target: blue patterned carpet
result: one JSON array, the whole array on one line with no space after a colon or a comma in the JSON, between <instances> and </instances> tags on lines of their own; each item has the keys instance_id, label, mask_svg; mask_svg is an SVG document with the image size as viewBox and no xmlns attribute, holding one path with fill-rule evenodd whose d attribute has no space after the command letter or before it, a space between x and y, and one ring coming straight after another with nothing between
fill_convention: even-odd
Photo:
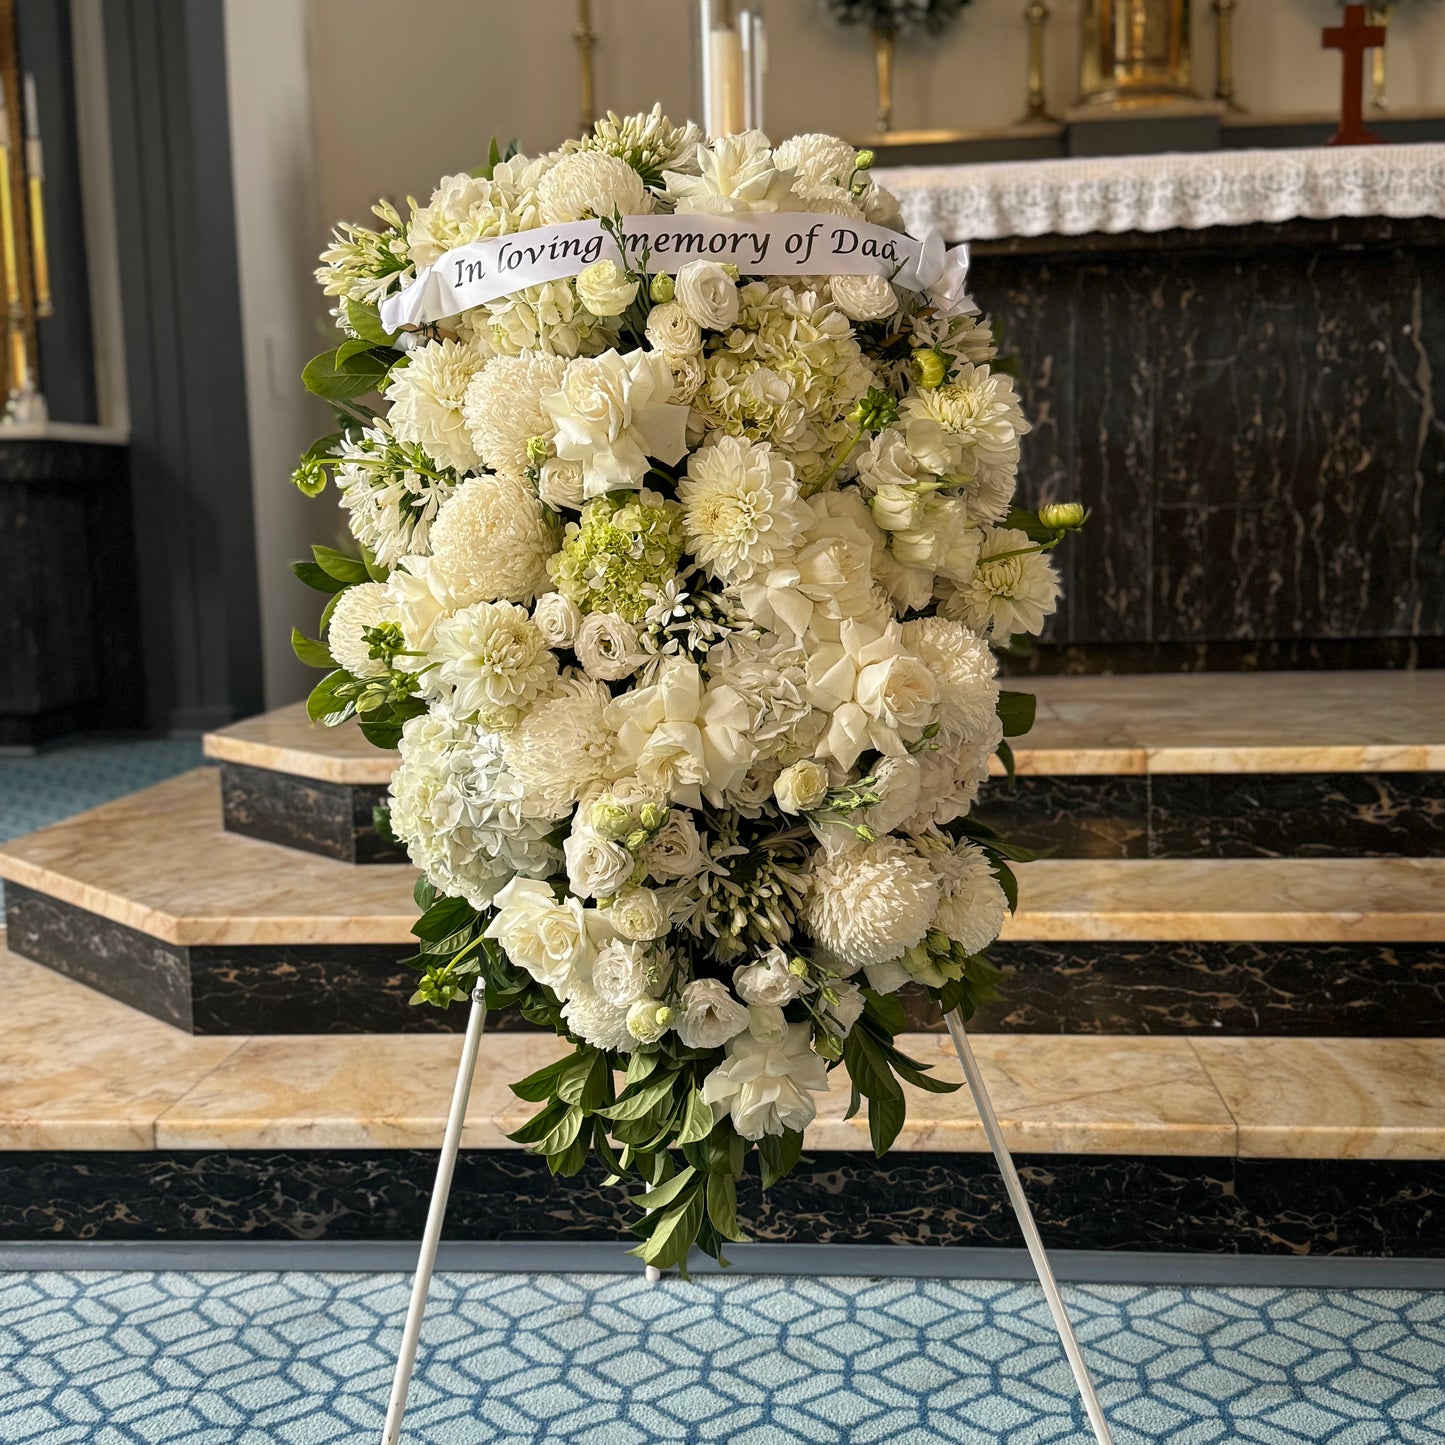
<instances>
[{"instance_id":1,"label":"blue patterned carpet","mask_svg":"<svg viewBox=\"0 0 1445 1445\"><path fill-rule=\"evenodd\" d=\"M1018 1283L710 1276L649 1286L637 1276L463 1275L437 1278L404 1439L419 1444L651 1445L655 1442L725 1441L733 1445L792 1445L796 1442L889 1442L895 1445L1035 1445L1091 1439L1038 1289ZM399 1275L92 1273L0 1275L0 1438L8 1445L307 1445L377 1439L408 1285ZM1445 1295L1416 1292L1073 1286L1067 1296L1119 1445L1257 1442L1267 1445L1445 1441Z\"/></svg>"}]
</instances>

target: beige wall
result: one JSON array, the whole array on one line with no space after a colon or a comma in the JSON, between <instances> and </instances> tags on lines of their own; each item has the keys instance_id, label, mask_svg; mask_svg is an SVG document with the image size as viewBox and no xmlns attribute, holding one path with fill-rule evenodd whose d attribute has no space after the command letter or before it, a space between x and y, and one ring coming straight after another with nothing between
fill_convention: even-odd
<instances>
[{"instance_id":1,"label":"beige wall","mask_svg":"<svg viewBox=\"0 0 1445 1445\"><path fill-rule=\"evenodd\" d=\"M309 0L313 93L321 216L362 219L376 196L424 193L440 174L476 165L491 135L518 138L526 150L546 149L577 129L575 0ZM989 128L1011 123L1022 108L1026 61L1024 0L974 0L940 40L922 36L900 50L895 124L900 128ZM812 128L856 135L869 129L874 104L871 49L865 34L841 30L824 16L820 0L769 0L768 129L777 137ZM1320 48L1319 28L1339 15L1336 0L1239 0L1236 16L1236 67L1238 96L1254 112L1318 112L1338 103L1339 57ZM690 0L593 0L599 105L623 111L644 109L657 99L677 118L694 108ZM1393 105L1445 107L1445 5L1421 6L1396 21L1389 81ZM1074 97L1079 0L1050 0L1049 100L1059 110ZM1206 0L1194 0L1196 79L1204 92L1213 88L1213 20Z\"/></svg>"}]
</instances>

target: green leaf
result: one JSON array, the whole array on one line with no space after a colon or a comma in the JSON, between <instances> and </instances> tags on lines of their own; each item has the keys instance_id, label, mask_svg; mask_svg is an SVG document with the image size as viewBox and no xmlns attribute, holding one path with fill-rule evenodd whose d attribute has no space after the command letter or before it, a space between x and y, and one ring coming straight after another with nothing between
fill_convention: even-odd
<instances>
[{"instance_id":1,"label":"green leaf","mask_svg":"<svg viewBox=\"0 0 1445 1445\"><path fill-rule=\"evenodd\" d=\"M711 1133L714 1125L714 1116L711 1106L704 1101L700 1090L695 1088L689 1092L681 1129L676 1140L678 1146L701 1142Z\"/></svg>"},{"instance_id":2,"label":"green leaf","mask_svg":"<svg viewBox=\"0 0 1445 1445\"><path fill-rule=\"evenodd\" d=\"M560 1153L551 1153L546 1157L550 1173L558 1177L570 1177L580 1173L586 1164L591 1147L592 1126L590 1120L585 1122L577 1137L568 1148Z\"/></svg>"},{"instance_id":3,"label":"green leaf","mask_svg":"<svg viewBox=\"0 0 1445 1445\"><path fill-rule=\"evenodd\" d=\"M629 1088L617 1103L598 1112L605 1117L618 1122L636 1121L644 1118L659 1104L671 1098L676 1076L669 1071L662 1079L647 1083L637 1089Z\"/></svg>"},{"instance_id":4,"label":"green leaf","mask_svg":"<svg viewBox=\"0 0 1445 1445\"><path fill-rule=\"evenodd\" d=\"M569 1112L568 1106L553 1101L532 1118L507 1137L521 1144L535 1144L548 1136L557 1126L565 1114Z\"/></svg>"},{"instance_id":5,"label":"green leaf","mask_svg":"<svg viewBox=\"0 0 1445 1445\"><path fill-rule=\"evenodd\" d=\"M906 1012L901 999L896 995L883 995L870 990L865 990L865 1004L868 1014L884 1026L890 1035L897 1035L906 1029Z\"/></svg>"},{"instance_id":6,"label":"green leaf","mask_svg":"<svg viewBox=\"0 0 1445 1445\"><path fill-rule=\"evenodd\" d=\"M329 575L314 562L304 561L293 561L290 565L293 574L307 586L322 592L336 594L344 590L346 584Z\"/></svg>"},{"instance_id":7,"label":"green leaf","mask_svg":"<svg viewBox=\"0 0 1445 1445\"><path fill-rule=\"evenodd\" d=\"M865 1028L855 1026L845 1043L844 1064L850 1077L860 1093L871 1100L881 1098L902 1100L902 1089L878 1043Z\"/></svg>"},{"instance_id":8,"label":"green leaf","mask_svg":"<svg viewBox=\"0 0 1445 1445\"><path fill-rule=\"evenodd\" d=\"M659 1051L645 1052L638 1051L629 1056L625 1077L628 1085L641 1082L652 1074L664 1057Z\"/></svg>"},{"instance_id":9,"label":"green leaf","mask_svg":"<svg viewBox=\"0 0 1445 1445\"><path fill-rule=\"evenodd\" d=\"M362 718L359 723L360 731L368 742L383 750L394 750L398 745L402 732L402 727L400 723Z\"/></svg>"},{"instance_id":10,"label":"green leaf","mask_svg":"<svg viewBox=\"0 0 1445 1445\"><path fill-rule=\"evenodd\" d=\"M391 368L403 354L388 348L370 348L339 363L335 351L323 352L308 362L302 373L302 380L308 391L327 400L343 400L376 391Z\"/></svg>"},{"instance_id":11,"label":"green leaf","mask_svg":"<svg viewBox=\"0 0 1445 1445\"><path fill-rule=\"evenodd\" d=\"M706 1183L706 1202L708 1219L720 1235L735 1242L741 1242L745 1237L738 1228L737 1213L736 1179L730 1174L710 1174Z\"/></svg>"},{"instance_id":12,"label":"green leaf","mask_svg":"<svg viewBox=\"0 0 1445 1445\"><path fill-rule=\"evenodd\" d=\"M394 342L396 333L387 332L380 319L378 308L348 298L345 304L348 326L359 337L375 345L388 347Z\"/></svg>"},{"instance_id":13,"label":"green leaf","mask_svg":"<svg viewBox=\"0 0 1445 1445\"><path fill-rule=\"evenodd\" d=\"M671 1209L665 1212L649 1239L635 1251L647 1263L661 1270L682 1266L698 1234L704 1214L704 1194L700 1183L694 1182L692 1189Z\"/></svg>"},{"instance_id":14,"label":"green leaf","mask_svg":"<svg viewBox=\"0 0 1445 1445\"><path fill-rule=\"evenodd\" d=\"M997 711L1002 723L1005 737L1016 737L1027 733L1033 726L1036 714L1036 697L1029 693L1004 690L999 693Z\"/></svg>"},{"instance_id":15,"label":"green leaf","mask_svg":"<svg viewBox=\"0 0 1445 1445\"><path fill-rule=\"evenodd\" d=\"M514 1095L525 1101L539 1103L556 1097L559 1080L575 1062L575 1056L567 1056L545 1066L510 1086Z\"/></svg>"},{"instance_id":16,"label":"green leaf","mask_svg":"<svg viewBox=\"0 0 1445 1445\"><path fill-rule=\"evenodd\" d=\"M327 647L324 643L306 636L293 626L291 634L291 644L296 657L303 663L312 667L333 670L337 667Z\"/></svg>"},{"instance_id":17,"label":"green leaf","mask_svg":"<svg viewBox=\"0 0 1445 1445\"><path fill-rule=\"evenodd\" d=\"M992 862L993 870L1005 895L1010 912L1015 914L1018 904L1018 888L1016 876L1006 863L993 857Z\"/></svg>"},{"instance_id":18,"label":"green leaf","mask_svg":"<svg viewBox=\"0 0 1445 1445\"><path fill-rule=\"evenodd\" d=\"M429 941L440 941L479 919L479 914L465 899L457 897L443 897L436 900L414 924L411 931L418 938Z\"/></svg>"},{"instance_id":19,"label":"green leaf","mask_svg":"<svg viewBox=\"0 0 1445 1445\"><path fill-rule=\"evenodd\" d=\"M928 1071L929 1066L925 1066L895 1050L891 1052L890 1063L897 1076L913 1086L929 1092L943 1094L955 1092L962 1087L961 1081L956 1082L939 1078Z\"/></svg>"},{"instance_id":20,"label":"green leaf","mask_svg":"<svg viewBox=\"0 0 1445 1445\"><path fill-rule=\"evenodd\" d=\"M870 1097L868 1109L870 1137L877 1157L881 1157L888 1151L900 1132L906 1116L906 1105L900 1091L899 1097Z\"/></svg>"},{"instance_id":21,"label":"green leaf","mask_svg":"<svg viewBox=\"0 0 1445 1445\"><path fill-rule=\"evenodd\" d=\"M417 907L423 910L429 908L438 895L435 886L427 876L423 874L418 879L413 888L413 900Z\"/></svg>"},{"instance_id":22,"label":"green leaf","mask_svg":"<svg viewBox=\"0 0 1445 1445\"><path fill-rule=\"evenodd\" d=\"M347 586L363 583L370 579L363 560L319 544L312 547L313 557L318 567L329 576Z\"/></svg>"},{"instance_id":23,"label":"green leaf","mask_svg":"<svg viewBox=\"0 0 1445 1445\"><path fill-rule=\"evenodd\" d=\"M537 1144L537 1152L549 1156L564 1153L577 1141L585 1117L581 1110L572 1106L566 1106L564 1111L552 1128Z\"/></svg>"},{"instance_id":24,"label":"green leaf","mask_svg":"<svg viewBox=\"0 0 1445 1445\"><path fill-rule=\"evenodd\" d=\"M761 1168L762 1188L767 1189L790 1172L795 1166L801 1156L803 1144L802 1131L786 1130L780 1135L766 1135L758 1142L757 1147Z\"/></svg>"},{"instance_id":25,"label":"green leaf","mask_svg":"<svg viewBox=\"0 0 1445 1445\"><path fill-rule=\"evenodd\" d=\"M1044 527L1035 513L1021 507L1015 506L1010 509L1002 526L1023 531L1033 543L1046 543L1054 540L1055 534L1051 529Z\"/></svg>"},{"instance_id":26,"label":"green leaf","mask_svg":"<svg viewBox=\"0 0 1445 1445\"><path fill-rule=\"evenodd\" d=\"M338 690L354 681L344 670L337 669L318 682L307 699L307 713L312 722L323 722L328 726L336 726L354 713L354 701L338 696Z\"/></svg>"},{"instance_id":27,"label":"green leaf","mask_svg":"<svg viewBox=\"0 0 1445 1445\"><path fill-rule=\"evenodd\" d=\"M630 1202L637 1204L651 1213L655 1213L672 1205L696 1177L696 1170L690 1166L677 1173L673 1178L650 1189L643 1195L633 1197Z\"/></svg>"},{"instance_id":28,"label":"green leaf","mask_svg":"<svg viewBox=\"0 0 1445 1445\"><path fill-rule=\"evenodd\" d=\"M335 366L344 367L353 357L367 353L374 349L375 344L371 340L350 338L343 342L337 349L335 353Z\"/></svg>"},{"instance_id":29,"label":"green leaf","mask_svg":"<svg viewBox=\"0 0 1445 1445\"><path fill-rule=\"evenodd\" d=\"M1005 772L1008 778L1012 779L1016 777L1016 763L1013 751L1007 742L1001 740L995 750L996 754L1005 768Z\"/></svg>"}]
</instances>

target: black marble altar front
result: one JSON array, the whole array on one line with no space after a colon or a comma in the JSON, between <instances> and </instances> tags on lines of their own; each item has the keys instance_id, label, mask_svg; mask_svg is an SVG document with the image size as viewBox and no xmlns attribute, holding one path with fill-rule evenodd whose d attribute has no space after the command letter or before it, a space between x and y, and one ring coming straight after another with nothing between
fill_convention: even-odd
<instances>
[{"instance_id":1,"label":"black marble altar front","mask_svg":"<svg viewBox=\"0 0 1445 1445\"><path fill-rule=\"evenodd\" d=\"M405 847L379 834L375 822L375 810L387 802L388 790L386 784L353 784L314 780L259 767L223 761L220 767L224 824L227 830L355 864L407 862Z\"/></svg>"},{"instance_id":2,"label":"black marble altar front","mask_svg":"<svg viewBox=\"0 0 1445 1445\"><path fill-rule=\"evenodd\" d=\"M1078 498L1094 512L1082 535L1061 551L1065 599L1024 671L1130 671L1442 665L1445 651L1445 219L1362 219L1121 235L1017 239L976 244L970 286L1000 328L1002 349L1018 356L1022 395L1035 431L1024 439L1020 494L1027 500Z\"/></svg>"}]
</instances>

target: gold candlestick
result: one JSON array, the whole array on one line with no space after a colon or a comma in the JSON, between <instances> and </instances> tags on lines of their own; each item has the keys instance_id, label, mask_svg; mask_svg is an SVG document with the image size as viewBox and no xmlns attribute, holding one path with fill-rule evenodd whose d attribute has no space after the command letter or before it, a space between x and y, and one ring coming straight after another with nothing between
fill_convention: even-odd
<instances>
[{"instance_id":1,"label":"gold candlestick","mask_svg":"<svg viewBox=\"0 0 1445 1445\"><path fill-rule=\"evenodd\" d=\"M1237 0L1213 0L1212 8L1216 18L1216 83L1214 95L1228 110L1242 112L1245 108L1236 101L1232 62L1232 17Z\"/></svg>"},{"instance_id":2,"label":"gold candlestick","mask_svg":"<svg viewBox=\"0 0 1445 1445\"><path fill-rule=\"evenodd\" d=\"M1371 71L1370 104L1373 109L1383 110L1387 108L1386 89L1386 49L1382 46L1371 51ZM1393 0L1386 0L1386 3L1374 3L1367 6L1367 23L1373 26L1388 27L1395 8Z\"/></svg>"},{"instance_id":3,"label":"gold candlestick","mask_svg":"<svg viewBox=\"0 0 1445 1445\"><path fill-rule=\"evenodd\" d=\"M10 390L10 407L7 415L15 410L17 403L31 388L17 253L12 182L11 134L8 108L0 84L0 254L3 258L7 307Z\"/></svg>"},{"instance_id":4,"label":"gold candlestick","mask_svg":"<svg viewBox=\"0 0 1445 1445\"><path fill-rule=\"evenodd\" d=\"M36 314L40 318L48 318L54 314L49 274L43 187L44 179L43 149L40 134L37 94L33 76L27 73L24 80L26 123L25 145L32 265Z\"/></svg>"},{"instance_id":5,"label":"gold candlestick","mask_svg":"<svg viewBox=\"0 0 1445 1445\"><path fill-rule=\"evenodd\" d=\"M591 24L591 0L578 0L578 25L572 34L579 50L580 131L585 132L590 131L596 119L593 55L593 48L599 36Z\"/></svg>"},{"instance_id":6,"label":"gold candlestick","mask_svg":"<svg viewBox=\"0 0 1445 1445\"><path fill-rule=\"evenodd\" d=\"M1047 109L1045 98L1044 65L1044 28L1050 16L1047 6L1040 0L1032 0L1025 8L1024 15L1029 28L1029 70L1027 108L1019 124L1052 123L1057 119Z\"/></svg>"}]
</instances>

